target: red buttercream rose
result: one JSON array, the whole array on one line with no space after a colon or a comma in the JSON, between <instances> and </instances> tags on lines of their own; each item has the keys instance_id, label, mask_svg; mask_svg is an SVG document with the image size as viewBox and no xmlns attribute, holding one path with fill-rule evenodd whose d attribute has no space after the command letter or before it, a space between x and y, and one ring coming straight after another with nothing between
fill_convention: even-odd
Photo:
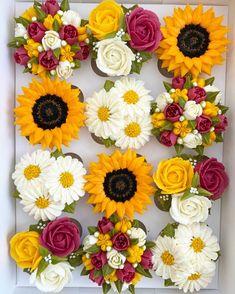
<instances>
[{"instance_id":1,"label":"red buttercream rose","mask_svg":"<svg viewBox=\"0 0 235 294\"><path fill-rule=\"evenodd\" d=\"M41 7L44 12L53 16L55 16L58 10L60 10L60 7L57 1L58 0L46 0L42 5L42 7Z\"/></svg>"},{"instance_id":2,"label":"red buttercream rose","mask_svg":"<svg viewBox=\"0 0 235 294\"><path fill-rule=\"evenodd\" d=\"M193 100L197 103L201 103L200 102L205 100L206 98L206 91L202 88L197 86L195 87L194 87L188 90L188 96L189 100Z\"/></svg>"},{"instance_id":3,"label":"red buttercream rose","mask_svg":"<svg viewBox=\"0 0 235 294\"><path fill-rule=\"evenodd\" d=\"M107 260L106 253L102 252L97 252L99 253L92 254L91 258L91 262L96 270L100 270L107 262Z\"/></svg>"},{"instance_id":4,"label":"red buttercream rose","mask_svg":"<svg viewBox=\"0 0 235 294\"><path fill-rule=\"evenodd\" d=\"M160 138L160 143L161 143L166 146L169 147L174 146L176 144L178 136L173 133L174 132L169 131L165 131L161 133Z\"/></svg>"},{"instance_id":5,"label":"red buttercream rose","mask_svg":"<svg viewBox=\"0 0 235 294\"><path fill-rule=\"evenodd\" d=\"M205 133L209 132L211 127L212 127L212 121L210 117L205 115L202 115L196 118L196 127L200 134L201 133Z\"/></svg>"},{"instance_id":6,"label":"red buttercream rose","mask_svg":"<svg viewBox=\"0 0 235 294\"><path fill-rule=\"evenodd\" d=\"M88 58L90 51L89 47L85 42L81 42L80 44L79 42L80 50L75 54L74 58L80 60L86 60Z\"/></svg>"},{"instance_id":7,"label":"red buttercream rose","mask_svg":"<svg viewBox=\"0 0 235 294\"><path fill-rule=\"evenodd\" d=\"M151 250L147 249L148 250L145 250L141 258L141 260L140 265L145 269L152 269L153 267L152 258L153 254Z\"/></svg>"},{"instance_id":8,"label":"red buttercream rose","mask_svg":"<svg viewBox=\"0 0 235 294\"><path fill-rule=\"evenodd\" d=\"M40 43L45 34L46 30L47 30L42 23L38 22L33 22L28 26L27 30L30 37L31 38L36 42L38 42Z\"/></svg>"},{"instance_id":9,"label":"red buttercream rose","mask_svg":"<svg viewBox=\"0 0 235 294\"><path fill-rule=\"evenodd\" d=\"M135 270L133 266L128 262L126 262L123 269L118 269L116 273L117 273L117 276L120 281L123 282L129 283L134 279L135 275Z\"/></svg>"},{"instance_id":10,"label":"red buttercream rose","mask_svg":"<svg viewBox=\"0 0 235 294\"><path fill-rule=\"evenodd\" d=\"M172 122L174 122L179 121L179 119L183 112L183 110L180 106L180 105L176 103L173 103L169 104L165 107L164 112L166 119Z\"/></svg>"},{"instance_id":11,"label":"red buttercream rose","mask_svg":"<svg viewBox=\"0 0 235 294\"><path fill-rule=\"evenodd\" d=\"M128 235L120 232L115 235L114 235L112 239L113 247L115 249L118 251L120 251L127 250L127 249L130 245L130 241Z\"/></svg>"},{"instance_id":12,"label":"red buttercream rose","mask_svg":"<svg viewBox=\"0 0 235 294\"><path fill-rule=\"evenodd\" d=\"M218 116L220 120L220 122L219 123L215 125L215 133L221 133L225 131L228 125L228 120L226 116L224 115L220 115Z\"/></svg>"},{"instance_id":13,"label":"red buttercream rose","mask_svg":"<svg viewBox=\"0 0 235 294\"><path fill-rule=\"evenodd\" d=\"M41 52L39 55L39 64L40 64L45 68L48 70L52 70L56 68L59 63L59 62L54 55L52 50L48 50L48 51Z\"/></svg>"},{"instance_id":14,"label":"red buttercream rose","mask_svg":"<svg viewBox=\"0 0 235 294\"><path fill-rule=\"evenodd\" d=\"M173 88L182 90L184 86L186 79L185 77L174 77L172 80L172 86Z\"/></svg>"},{"instance_id":15,"label":"red buttercream rose","mask_svg":"<svg viewBox=\"0 0 235 294\"><path fill-rule=\"evenodd\" d=\"M78 33L77 28L72 25L67 25L62 27L59 33L61 39L66 41L69 45L72 45L78 41Z\"/></svg>"},{"instance_id":16,"label":"red buttercream rose","mask_svg":"<svg viewBox=\"0 0 235 294\"><path fill-rule=\"evenodd\" d=\"M14 55L15 62L21 65L27 65L28 61L29 61L29 57L27 53L27 51L23 46L21 47L16 49Z\"/></svg>"},{"instance_id":17,"label":"red buttercream rose","mask_svg":"<svg viewBox=\"0 0 235 294\"><path fill-rule=\"evenodd\" d=\"M91 270L89 274L89 278L94 282L98 284L100 286L102 286L105 281L103 276L101 275L97 277L96 278L94 274L95 270L93 270L95 269Z\"/></svg>"},{"instance_id":18,"label":"red buttercream rose","mask_svg":"<svg viewBox=\"0 0 235 294\"><path fill-rule=\"evenodd\" d=\"M114 225L113 224L108 218L104 217L102 219L98 221L98 226L97 224L100 233L105 234L109 232L110 230L114 228Z\"/></svg>"}]
</instances>

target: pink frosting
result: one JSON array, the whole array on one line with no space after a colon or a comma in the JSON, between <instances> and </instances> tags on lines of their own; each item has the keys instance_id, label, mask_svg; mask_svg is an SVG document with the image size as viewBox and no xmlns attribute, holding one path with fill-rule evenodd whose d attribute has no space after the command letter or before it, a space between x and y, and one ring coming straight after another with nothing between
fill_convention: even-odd
<instances>
[{"instance_id":1,"label":"pink frosting","mask_svg":"<svg viewBox=\"0 0 235 294\"><path fill-rule=\"evenodd\" d=\"M44 12L53 16L55 16L58 10L60 10L60 7L57 1L58 0L46 0L42 5L42 9Z\"/></svg>"},{"instance_id":2,"label":"pink frosting","mask_svg":"<svg viewBox=\"0 0 235 294\"><path fill-rule=\"evenodd\" d=\"M123 282L129 283L134 279L135 275L135 270L133 266L128 262L126 262L123 269L118 269L117 272L117 276L120 281Z\"/></svg>"},{"instance_id":3,"label":"pink frosting","mask_svg":"<svg viewBox=\"0 0 235 294\"><path fill-rule=\"evenodd\" d=\"M157 16L154 12L144 9L140 7L136 7L130 14L126 16L126 20L127 30L129 34L131 39L130 43L131 47L139 51L143 51L152 52L156 50L162 38L162 34L160 30L160 24L159 20Z\"/></svg>"},{"instance_id":4,"label":"pink frosting","mask_svg":"<svg viewBox=\"0 0 235 294\"><path fill-rule=\"evenodd\" d=\"M167 147L170 147L175 145L177 141L178 136L173 133L174 132L168 131L163 131L160 136L160 143L161 143Z\"/></svg>"},{"instance_id":5,"label":"pink frosting","mask_svg":"<svg viewBox=\"0 0 235 294\"><path fill-rule=\"evenodd\" d=\"M29 57L25 48L23 46L21 47L16 49L14 55L15 62L21 65L27 65L28 61L29 61Z\"/></svg>"},{"instance_id":6,"label":"pink frosting","mask_svg":"<svg viewBox=\"0 0 235 294\"><path fill-rule=\"evenodd\" d=\"M38 42L40 43L44 36L47 29L46 29L42 23L38 22L33 22L28 26L27 30L30 37L31 38L36 42Z\"/></svg>"}]
</instances>

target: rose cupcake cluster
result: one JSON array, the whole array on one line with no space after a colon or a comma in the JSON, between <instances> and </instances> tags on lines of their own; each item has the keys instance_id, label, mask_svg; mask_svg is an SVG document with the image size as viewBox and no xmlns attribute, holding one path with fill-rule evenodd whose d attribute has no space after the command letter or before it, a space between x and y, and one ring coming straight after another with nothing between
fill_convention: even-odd
<instances>
[{"instance_id":1,"label":"rose cupcake cluster","mask_svg":"<svg viewBox=\"0 0 235 294\"><path fill-rule=\"evenodd\" d=\"M15 62L25 67L24 72L29 72L36 75L43 76L47 75L51 77L56 76L66 79L72 75L74 70L80 68L80 61L85 60L89 54L89 40L85 26L86 21L82 20L78 12L71 10L67 1L63 0L60 5L57 0L46 0L41 4L35 0L33 7L31 7L20 16L16 20L15 37L13 41L9 43L10 47L16 48L14 55Z\"/></svg>"},{"instance_id":2,"label":"rose cupcake cluster","mask_svg":"<svg viewBox=\"0 0 235 294\"><path fill-rule=\"evenodd\" d=\"M123 149L129 148L138 149L145 145L150 139L152 127L150 111L152 98L150 95L150 91L144 87L144 82L133 78L124 77L114 82L107 80L103 89L98 92L94 92L92 96L86 100L86 109L85 113L86 117L86 125L96 141L108 147L114 145Z\"/></svg>"},{"instance_id":3,"label":"rose cupcake cluster","mask_svg":"<svg viewBox=\"0 0 235 294\"><path fill-rule=\"evenodd\" d=\"M167 92L160 94L156 99L152 106L152 120L153 128L152 132L156 137L160 143L168 147L174 146L177 152L180 153L184 147L196 150L199 154L203 154L204 147L210 146L215 142L223 142L223 132L227 129L228 121L225 114L229 108L221 104L222 95L218 88L213 85L214 78L210 78L206 80L202 79L192 79L189 77L176 77L172 79L172 83L163 82Z\"/></svg>"},{"instance_id":4,"label":"rose cupcake cluster","mask_svg":"<svg viewBox=\"0 0 235 294\"><path fill-rule=\"evenodd\" d=\"M229 181L224 165L215 158L201 157L192 157L188 155L182 155L182 157L177 157L161 161L158 166L156 171L153 176L154 181L158 189L155 195L155 203L161 210L168 211L173 219L180 224L189 225L195 223L204 222L207 220L212 204L211 200L215 200L220 199L228 185Z\"/></svg>"},{"instance_id":5,"label":"rose cupcake cluster","mask_svg":"<svg viewBox=\"0 0 235 294\"><path fill-rule=\"evenodd\" d=\"M107 293L111 289L115 292L121 293L128 289L130 293L134 293L135 286L142 276L151 278L150 269L152 269L152 253L150 249L155 245L153 242L147 241L146 231L137 220L131 221L125 218L121 219L116 215L112 215L109 219L105 217L102 218L95 227L88 227L89 235L84 238L83 245L83 254L82 259L84 266L81 275L89 275L89 278L103 288L103 293Z\"/></svg>"},{"instance_id":6,"label":"rose cupcake cluster","mask_svg":"<svg viewBox=\"0 0 235 294\"><path fill-rule=\"evenodd\" d=\"M30 283L37 287L41 292L51 292L58 293L72 280L72 272L76 267L80 265L82 261L80 255L81 235L82 233L80 224L76 220L65 217L49 222L39 221L38 225L31 225L28 231L18 233L13 236L10 241L10 254L18 266L28 273L30 274Z\"/></svg>"},{"instance_id":7,"label":"rose cupcake cluster","mask_svg":"<svg viewBox=\"0 0 235 294\"><path fill-rule=\"evenodd\" d=\"M69 155L65 155L57 151L51 154L50 152L38 149L31 154L26 154L21 157L20 161L16 164L14 173L12 174L12 178L16 187L15 197L20 199L20 204L23 205L23 210L36 220L43 220L41 221L54 220L64 212L74 213L75 209L78 200L85 195L84 187L85 181L84 177L86 171L82 163L76 158Z\"/></svg>"},{"instance_id":8,"label":"rose cupcake cluster","mask_svg":"<svg viewBox=\"0 0 235 294\"><path fill-rule=\"evenodd\" d=\"M207 287L214 277L216 269L216 262L220 255L220 247L218 243L217 238L213 233L212 229L204 223L194 223L190 225L184 225L176 223L168 224L162 231L155 241L155 246L152 250L153 255L152 259L153 265L153 269L157 276L163 277L165 287L174 286L185 292L183 293L198 291Z\"/></svg>"},{"instance_id":9,"label":"rose cupcake cluster","mask_svg":"<svg viewBox=\"0 0 235 294\"><path fill-rule=\"evenodd\" d=\"M143 63L151 59L153 52L158 48L162 35L160 28L160 23L157 15L153 12L142 8L136 5L130 8L126 8L123 6L118 4L113 0L104 0L94 9L90 12L88 27L91 31L92 35L92 39L91 43L92 47L92 57L96 60L96 65L101 72L109 76L125 76L133 72L140 73Z\"/></svg>"}]
</instances>

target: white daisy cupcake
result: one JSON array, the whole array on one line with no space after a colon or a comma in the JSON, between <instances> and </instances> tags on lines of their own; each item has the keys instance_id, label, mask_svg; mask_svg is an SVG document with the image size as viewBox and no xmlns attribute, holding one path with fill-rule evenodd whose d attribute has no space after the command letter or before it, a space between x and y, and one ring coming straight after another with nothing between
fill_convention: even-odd
<instances>
[{"instance_id":1,"label":"white daisy cupcake","mask_svg":"<svg viewBox=\"0 0 235 294\"><path fill-rule=\"evenodd\" d=\"M104 139L109 139L107 138L113 139L115 135L121 129L119 128L123 126L124 122L123 120L124 114L123 104L122 103L119 95L115 89L111 88L108 92L104 89L100 90L99 92L95 92L92 97L86 100L86 125L91 133L95 133L95 136L100 137Z\"/></svg>"},{"instance_id":2,"label":"white daisy cupcake","mask_svg":"<svg viewBox=\"0 0 235 294\"><path fill-rule=\"evenodd\" d=\"M143 81L128 77L125 77L121 79L116 81L114 86L117 90L121 97L123 104L124 111L126 116L141 115L149 115L151 107L151 101L154 99L148 94L151 92L144 87L144 83Z\"/></svg>"},{"instance_id":3,"label":"white daisy cupcake","mask_svg":"<svg viewBox=\"0 0 235 294\"><path fill-rule=\"evenodd\" d=\"M207 287L210 282L211 282L213 277L215 274L215 268L216 270L215 262L209 261L204 261L203 263L199 262L195 263L192 263L190 269L189 267L187 271L179 271L173 280L173 281L177 287L185 293L189 292L192 293L195 291L199 291L199 290Z\"/></svg>"},{"instance_id":4,"label":"white daisy cupcake","mask_svg":"<svg viewBox=\"0 0 235 294\"><path fill-rule=\"evenodd\" d=\"M217 239L217 237L213 235L212 229L208 227L205 223L194 223L191 225L178 225L178 227L175 231L175 237L178 247L183 251L186 256L192 260L198 261L198 262L202 263L206 260L216 260L218 257L218 253L220 249Z\"/></svg>"},{"instance_id":5,"label":"white daisy cupcake","mask_svg":"<svg viewBox=\"0 0 235 294\"><path fill-rule=\"evenodd\" d=\"M55 158L51 157L50 152L48 151L40 150L40 149L35 151L31 154L28 154L28 153L21 157L20 162L16 164L14 173L12 174L12 178L16 187L18 191L19 192L31 190L33 186L38 185L43 182L43 176L48 168L52 165L55 160Z\"/></svg>"},{"instance_id":6,"label":"white daisy cupcake","mask_svg":"<svg viewBox=\"0 0 235 294\"><path fill-rule=\"evenodd\" d=\"M151 135L152 124L151 123L151 119L149 115L144 115L142 116L134 116L132 117L130 116L125 119L123 128L121 128L120 132L116 134L115 140L115 144L116 146L121 148L122 149L131 148L138 149L145 145L149 140Z\"/></svg>"},{"instance_id":7,"label":"white daisy cupcake","mask_svg":"<svg viewBox=\"0 0 235 294\"><path fill-rule=\"evenodd\" d=\"M164 279L169 279L173 280L176 276L178 269L185 265L185 256L183 251L179 250L176 243L175 239L172 238L167 236L161 237L163 236L158 236L158 237L155 242L156 246L152 249L153 255L152 259L153 265L153 270L155 271L156 275L160 276Z\"/></svg>"},{"instance_id":8,"label":"white daisy cupcake","mask_svg":"<svg viewBox=\"0 0 235 294\"><path fill-rule=\"evenodd\" d=\"M63 204L67 204L69 205L75 201L79 200L79 198L85 196L84 186L85 182L84 175L87 173L82 163L77 159L70 156L60 156L50 167L45 174L45 184L50 194L54 200Z\"/></svg>"},{"instance_id":9,"label":"white daisy cupcake","mask_svg":"<svg viewBox=\"0 0 235 294\"><path fill-rule=\"evenodd\" d=\"M57 203L50 195L48 191L42 183L36 183L38 184L33 183L31 187L26 189L19 194L19 196L21 199L20 203L24 206L23 210L31 216L33 216L35 220L39 220L41 219L44 221L50 220L54 220L56 218L61 215L64 208L64 205L61 203Z\"/></svg>"}]
</instances>

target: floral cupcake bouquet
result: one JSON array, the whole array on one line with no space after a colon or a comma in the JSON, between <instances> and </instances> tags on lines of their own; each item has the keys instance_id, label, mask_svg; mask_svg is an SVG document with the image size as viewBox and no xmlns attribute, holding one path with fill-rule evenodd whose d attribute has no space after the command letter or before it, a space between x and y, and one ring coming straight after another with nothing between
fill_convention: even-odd
<instances>
[{"instance_id":1,"label":"floral cupcake bouquet","mask_svg":"<svg viewBox=\"0 0 235 294\"><path fill-rule=\"evenodd\" d=\"M57 76L66 79L72 75L74 70L80 68L80 62L88 57L89 53L89 40L86 29L86 21L82 20L78 12L70 10L68 0L63 0L60 5L57 0L46 0L41 4L34 0L34 5L27 10L20 16L16 20L15 37L13 41L9 43L10 47L16 48L14 55L15 62L25 67L24 72L29 72L33 74L45 77L46 76L52 77Z\"/></svg>"},{"instance_id":2,"label":"floral cupcake bouquet","mask_svg":"<svg viewBox=\"0 0 235 294\"><path fill-rule=\"evenodd\" d=\"M149 94L151 92L144 87L144 82L132 78L124 77L114 82L107 80L103 89L98 92L95 92L91 97L86 100L86 109L85 113L86 117L86 125L96 141L108 147L114 145L123 149L129 148L138 149L146 144L150 139L152 127L150 111L152 98Z\"/></svg>"},{"instance_id":3,"label":"floral cupcake bouquet","mask_svg":"<svg viewBox=\"0 0 235 294\"><path fill-rule=\"evenodd\" d=\"M80 224L76 220L65 217L49 222L38 221L40 222L36 225L31 225L28 231L18 233L13 236L10 241L10 254L18 266L28 273L30 274L30 283L37 287L41 292L52 292L56 293L62 291L65 286L72 280L72 272L82 261L80 255L81 235L82 233ZM61 242L61 240L66 240L66 242Z\"/></svg>"},{"instance_id":4,"label":"floral cupcake bouquet","mask_svg":"<svg viewBox=\"0 0 235 294\"><path fill-rule=\"evenodd\" d=\"M179 8L174 9L174 13L173 16L164 17L165 25L161 30L163 37L158 49L156 51L157 56L161 62L161 67L174 74L175 77L180 76L184 76L189 73L193 75L193 77L198 77L201 72L211 75L211 71L214 64L222 64L224 60L223 54L227 49L227 45L231 42L227 39L226 35L229 30L228 27L221 25L223 17L215 17L214 9L211 8L204 12L203 7L200 3L194 10L190 5L186 5L185 9Z\"/></svg>"},{"instance_id":5,"label":"floral cupcake bouquet","mask_svg":"<svg viewBox=\"0 0 235 294\"><path fill-rule=\"evenodd\" d=\"M25 212L34 217L34 219L44 221L53 220L64 212L74 213L75 209L78 200L85 195L84 185L86 180L84 178L86 171L83 165L77 158L73 158L69 155L66 156L61 153L56 152L51 154L49 151L38 150L30 154L25 154L16 165L15 170L12 176L16 188L15 197L19 198Z\"/></svg>"},{"instance_id":6,"label":"floral cupcake bouquet","mask_svg":"<svg viewBox=\"0 0 235 294\"><path fill-rule=\"evenodd\" d=\"M153 242L147 241L146 231L142 228L140 223L136 220L132 222L127 219L120 219L116 215L112 215L109 219L104 217L98 222L97 226L92 227L88 227L89 235L84 238L83 245L83 252L82 259L84 267L81 273L83 275L89 275L89 279L96 283L103 288L103 293L108 293L110 289L119 293L128 289L130 293L135 293L135 286L143 276L150 278L152 277L149 271L152 267L152 253L150 249L155 245Z\"/></svg>"},{"instance_id":7,"label":"floral cupcake bouquet","mask_svg":"<svg viewBox=\"0 0 235 294\"><path fill-rule=\"evenodd\" d=\"M142 8L137 5L130 8L126 8L118 4L113 0L104 0L94 9L90 12L88 27L92 34L92 39L90 43L92 47L92 57L95 61L97 68L104 74L111 76L125 76L131 73L140 73L143 63L150 59L151 59L153 52L158 48L162 35L160 31L160 23L157 16L154 12Z\"/></svg>"},{"instance_id":8,"label":"floral cupcake bouquet","mask_svg":"<svg viewBox=\"0 0 235 294\"><path fill-rule=\"evenodd\" d=\"M189 155L182 155L182 157L176 157L161 161L158 166L156 171L153 176L154 181L158 189L155 195L155 203L161 210L168 211L173 219L177 222L186 225L190 225L196 222L203 222L207 220L212 204L211 200L217 200L221 197L228 185L229 181L224 165L215 158L201 157L193 157Z\"/></svg>"},{"instance_id":9,"label":"floral cupcake bouquet","mask_svg":"<svg viewBox=\"0 0 235 294\"><path fill-rule=\"evenodd\" d=\"M153 270L155 271L156 275L162 277L165 286L175 286L179 289L184 291L184 293L198 291L206 287L211 282L216 270L216 262L220 255L220 248L216 237L213 233L212 229L204 223L194 223L190 225L184 225L176 223L168 224L162 231L155 241L155 246L152 250L153 255L152 259L153 265Z\"/></svg>"},{"instance_id":10,"label":"floral cupcake bouquet","mask_svg":"<svg viewBox=\"0 0 235 294\"><path fill-rule=\"evenodd\" d=\"M48 147L52 149L55 147L60 150L62 145L68 146L70 141L75 138L78 139L78 133L81 127L84 126L85 117L84 112L84 104L78 100L81 93L79 89L66 82L67 81L52 80L46 78L41 81L33 79L27 88L23 86L23 95L19 95L17 98L19 105L15 108L16 124L20 126L21 135L27 137L29 141L32 145L39 144L44 148Z\"/></svg>"},{"instance_id":11,"label":"floral cupcake bouquet","mask_svg":"<svg viewBox=\"0 0 235 294\"><path fill-rule=\"evenodd\" d=\"M221 104L222 96L218 88L213 85L214 78L210 78L206 80L202 79L192 79L190 76L186 77L176 77L172 79L172 83L163 82L167 92L160 94L152 105L151 111L153 128L152 132L156 137L160 143L168 147L174 146L178 155L185 147L196 150L199 154L203 154L204 148L213 144L213 142L223 142L223 132L225 131L228 124L227 118L225 114L229 108Z\"/></svg>"},{"instance_id":12,"label":"floral cupcake bouquet","mask_svg":"<svg viewBox=\"0 0 235 294\"><path fill-rule=\"evenodd\" d=\"M118 215L118 217L122 218L126 216L133 220L134 212L142 213L146 209L146 205L152 203L151 197L155 191L151 174L152 166L146 162L145 157L137 155L134 151L129 149L123 154L117 149L112 155L102 154L98 155L99 161L95 163L94 162L90 163L89 172L85 177L87 181L85 185L85 189L89 194L88 203L94 205L94 211L100 213L104 212L108 219L114 213Z\"/></svg>"}]
</instances>

